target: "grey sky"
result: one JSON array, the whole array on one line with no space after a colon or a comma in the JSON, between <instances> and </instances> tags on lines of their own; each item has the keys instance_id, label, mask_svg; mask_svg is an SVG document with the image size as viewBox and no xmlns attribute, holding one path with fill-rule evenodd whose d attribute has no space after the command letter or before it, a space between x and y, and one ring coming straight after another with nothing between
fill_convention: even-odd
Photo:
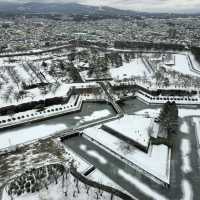
<instances>
[{"instance_id":1,"label":"grey sky","mask_svg":"<svg viewBox=\"0 0 200 200\"><path fill-rule=\"evenodd\" d=\"M200 0L8 0L11 1L15 1L22 2L26 1L26 2L30 1L47 2L58 2L62 3L67 2L73 2L85 4L90 5L100 6L102 5L109 6L122 9L127 9L143 11L148 11L153 12L151 11L160 12L188 12L199 12L200 10ZM1 1L6 1L4 0L0 0Z\"/></svg>"}]
</instances>

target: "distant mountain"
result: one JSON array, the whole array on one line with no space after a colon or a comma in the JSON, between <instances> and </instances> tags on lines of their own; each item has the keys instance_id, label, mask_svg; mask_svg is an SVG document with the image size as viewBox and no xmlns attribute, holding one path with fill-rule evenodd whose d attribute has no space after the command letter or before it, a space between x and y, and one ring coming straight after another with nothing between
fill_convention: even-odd
<instances>
[{"instance_id":1,"label":"distant mountain","mask_svg":"<svg viewBox=\"0 0 200 200\"><path fill-rule=\"evenodd\" d=\"M114 15L132 15L132 16L136 14L136 12L128 10L122 10L109 7L102 7L90 6L74 3L36 3L32 2L28 3L24 3L4 2L0 2L0 13L11 13L9 12L16 13L30 13L28 14L35 13L44 13L48 14L52 13L67 14L86 14L84 15L91 14Z\"/></svg>"},{"instance_id":2,"label":"distant mountain","mask_svg":"<svg viewBox=\"0 0 200 200\"><path fill-rule=\"evenodd\" d=\"M93 6L84 5L76 3L54 3L34 2L24 3L14 2L8 2L4 1L4 2L0 1L0 15L3 14L57 14L79 15L83 15L110 16L139 16L139 17L143 16L161 18L182 17L190 15L196 15L200 15L197 11L196 13L192 12L188 12L190 11L180 14L182 13L154 13L142 12L138 12L131 10L122 10L104 6L103 7ZM23 0L19 1L23 2ZM194 14L189 14L192 13Z\"/></svg>"}]
</instances>

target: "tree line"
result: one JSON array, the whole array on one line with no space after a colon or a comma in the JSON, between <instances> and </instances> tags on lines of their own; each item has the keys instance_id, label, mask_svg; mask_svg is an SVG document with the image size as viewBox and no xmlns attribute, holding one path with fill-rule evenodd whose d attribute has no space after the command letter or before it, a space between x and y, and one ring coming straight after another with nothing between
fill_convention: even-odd
<instances>
[{"instance_id":1,"label":"tree line","mask_svg":"<svg viewBox=\"0 0 200 200\"><path fill-rule=\"evenodd\" d=\"M123 48L134 49L144 49L148 50L152 49L157 50L172 50L176 51L177 50L181 51L185 50L185 46L181 44L162 43L145 42L126 41L115 41L114 43L114 47L116 48L125 49Z\"/></svg>"}]
</instances>

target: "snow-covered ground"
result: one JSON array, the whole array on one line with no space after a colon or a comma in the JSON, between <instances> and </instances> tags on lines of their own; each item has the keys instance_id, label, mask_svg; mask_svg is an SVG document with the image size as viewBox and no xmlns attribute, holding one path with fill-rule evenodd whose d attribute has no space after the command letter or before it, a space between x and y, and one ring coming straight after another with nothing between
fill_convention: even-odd
<instances>
[{"instance_id":1,"label":"snow-covered ground","mask_svg":"<svg viewBox=\"0 0 200 200\"><path fill-rule=\"evenodd\" d=\"M191 146L190 141L186 139L182 139L180 148L181 148L182 157L182 161L183 163L181 167L181 168L184 173L188 173L192 171L191 163L190 160Z\"/></svg>"},{"instance_id":2,"label":"snow-covered ground","mask_svg":"<svg viewBox=\"0 0 200 200\"><path fill-rule=\"evenodd\" d=\"M78 185L79 191L78 193L77 186L77 181L74 181L74 178L70 173L67 180L66 180L63 185L62 177L58 179L58 184L53 183L49 185L48 186L48 190L44 188L38 192L32 193L25 193L19 196L14 196L14 200L72 200L70 199L77 200L93 200L97 198L97 194L99 200L110 200L111 196L111 194L102 191L91 187L87 187L82 182L78 182ZM11 199L8 195L4 188L2 199L3 200L9 200ZM114 200L119 200L122 198L114 197ZM66 190L67 192L67 196L65 196ZM88 194L87 191L88 188L89 188ZM102 194L102 195L99 194L103 193Z\"/></svg>"},{"instance_id":3,"label":"snow-covered ground","mask_svg":"<svg viewBox=\"0 0 200 200\"><path fill-rule=\"evenodd\" d=\"M90 128L84 130L84 134L95 140L99 143L103 145L108 149L114 152L121 157L122 157L138 166L140 168L146 171L161 180L168 183L169 181L169 172L170 154L171 156L170 150L167 146L163 145L153 145L149 147L149 149L148 153L145 153L137 148L128 144L116 137L106 132L99 127L101 126L98 126ZM159 161L158 163L158 159L159 157Z\"/></svg>"},{"instance_id":4,"label":"snow-covered ground","mask_svg":"<svg viewBox=\"0 0 200 200\"><path fill-rule=\"evenodd\" d=\"M59 131L65 130L67 127L66 125L61 123L62 124L47 125L43 124L36 126L25 128L26 127L19 129L16 130L12 129L4 132L0 134L0 149L6 148L10 146L16 145L32 141L33 140L41 138L54 134Z\"/></svg>"},{"instance_id":5,"label":"snow-covered ground","mask_svg":"<svg viewBox=\"0 0 200 200\"><path fill-rule=\"evenodd\" d=\"M39 167L46 165L44 164L55 163L60 162L60 158L61 159L65 160L65 165L68 166L70 165L72 160L72 156L70 155L70 151L67 155L67 151L65 157L60 154L64 152L63 146L56 140L48 139L46 140L41 140L37 142L29 144L20 148L20 151L15 151L14 155L13 153L4 154L4 156L1 156L0 169L0 187L6 183L10 180L20 175L26 170L28 170L34 167L36 168Z\"/></svg>"},{"instance_id":6,"label":"snow-covered ground","mask_svg":"<svg viewBox=\"0 0 200 200\"><path fill-rule=\"evenodd\" d=\"M149 118L139 115L123 115L125 116L121 118L107 123L103 125L117 132L126 137L143 146L146 148L148 147L149 143L150 136L152 133L150 132L154 131L153 127L154 121L153 123L153 118Z\"/></svg>"},{"instance_id":7,"label":"snow-covered ground","mask_svg":"<svg viewBox=\"0 0 200 200\"><path fill-rule=\"evenodd\" d=\"M88 169L92 167L92 164L91 164L85 160L85 159L81 157L73 151L68 147L65 145L64 147L67 154L68 155L63 155L67 158L69 157L68 154L70 154L70 155L73 159L74 160L74 164L77 168L77 170L79 173L83 173L88 170Z\"/></svg>"},{"instance_id":8,"label":"snow-covered ground","mask_svg":"<svg viewBox=\"0 0 200 200\"><path fill-rule=\"evenodd\" d=\"M174 54L175 60L175 65L174 65L170 67L167 68L169 68L184 74L186 74L194 76L199 76L199 74L194 72L195 71L192 71L191 67L190 69L189 61L186 55L180 54ZM193 65L195 65L198 63L194 62ZM192 58L192 62L194 61Z\"/></svg>"},{"instance_id":9,"label":"snow-covered ground","mask_svg":"<svg viewBox=\"0 0 200 200\"><path fill-rule=\"evenodd\" d=\"M136 59L134 59L129 63L123 63L123 66L122 66L118 68L114 68L110 69L110 73L112 78L115 79L119 79L121 80L125 78L130 78L136 76L149 76L150 74L149 72L142 61L141 57Z\"/></svg>"},{"instance_id":10,"label":"snow-covered ground","mask_svg":"<svg viewBox=\"0 0 200 200\"><path fill-rule=\"evenodd\" d=\"M63 83L58 85L54 84L55 85L51 85L51 88L46 88L47 91L44 93L41 89L37 88L32 89L28 90L27 94L22 98L18 99L20 100L12 99L7 102L2 98L0 98L0 107L2 107L12 105L17 105L28 102L33 101L37 101L44 100L49 98L58 97L66 97L70 89L70 88L74 87L79 88L91 88L91 87L95 88L99 88L99 86L97 83L93 82L94 83L77 83L67 84Z\"/></svg>"},{"instance_id":11,"label":"snow-covered ground","mask_svg":"<svg viewBox=\"0 0 200 200\"><path fill-rule=\"evenodd\" d=\"M183 118L186 117L196 116L200 116L200 109L198 108L193 108L195 109L191 108L186 109L184 108L179 108L179 116Z\"/></svg>"}]
</instances>

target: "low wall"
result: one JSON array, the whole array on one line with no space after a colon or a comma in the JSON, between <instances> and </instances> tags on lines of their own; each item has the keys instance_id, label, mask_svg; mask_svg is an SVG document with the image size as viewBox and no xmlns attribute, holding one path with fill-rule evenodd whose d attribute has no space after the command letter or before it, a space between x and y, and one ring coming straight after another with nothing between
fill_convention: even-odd
<instances>
[{"instance_id":1,"label":"low wall","mask_svg":"<svg viewBox=\"0 0 200 200\"><path fill-rule=\"evenodd\" d=\"M66 109L68 110L56 111L52 111L48 113L45 111L41 111L41 114L39 114L36 116L32 117L28 117L17 121L17 120L12 122L1 124L0 127L1 130L18 126L28 123L43 121L49 119L51 119L57 117L64 116L64 115L76 112L79 112L82 108L83 101L81 100L79 100L77 105L71 108ZM44 114L47 114L45 117ZM43 113L44 112L46 113Z\"/></svg>"},{"instance_id":2,"label":"low wall","mask_svg":"<svg viewBox=\"0 0 200 200\"><path fill-rule=\"evenodd\" d=\"M198 94L196 90L187 91L189 90L173 89L153 89L155 90L148 89L139 85L138 86L135 82L135 84L125 85L126 84L118 85L111 86L113 90L131 89L133 89L135 92L139 90L143 91L148 94L154 96L162 95L163 96L190 96Z\"/></svg>"}]
</instances>

